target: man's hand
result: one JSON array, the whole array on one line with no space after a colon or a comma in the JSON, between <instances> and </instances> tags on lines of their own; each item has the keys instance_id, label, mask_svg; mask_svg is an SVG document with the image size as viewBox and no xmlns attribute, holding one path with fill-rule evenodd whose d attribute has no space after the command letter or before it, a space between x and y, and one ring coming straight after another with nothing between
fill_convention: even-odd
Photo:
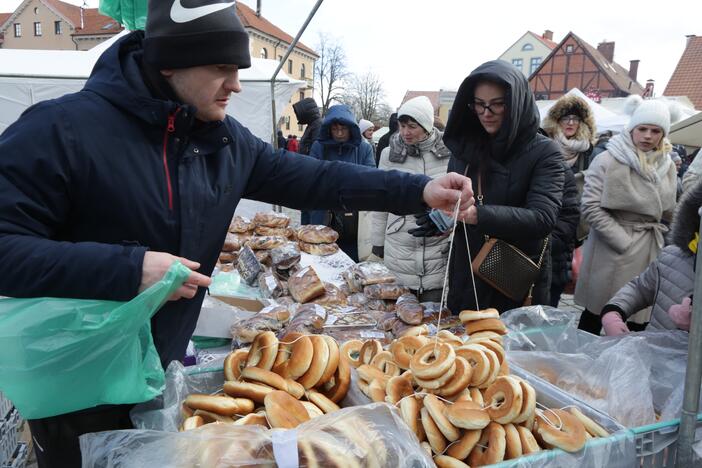
<instances>
[{"instance_id":1,"label":"man's hand","mask_svg":"<svg viewBox=\"0 0 702 468\"><path fill-rule=\"evenodd\" d=\"M424 201L432 208L441 210L448 215L453 217L456 204L460 196L461 202L459 207L458 220L461 221L466 220L469 215L469 209L473 206L475 201L473 197L472 183L470 179L457 173L451 172L432 180L425 186L423 194Z\"/></svg>"},{"instance_id":2,"label":"man's hand","mask_svg":"<svg viewBox=\"0 0 702 468\"><path fill-rule=\"evenodd\" d=\"M139 289L140 293L162 279L170 267L175 261L179 261L185 266L191 270L196 270L200 268L199 263L181 257L177 257L165 252L157 252L147 251L144 257L142 271L142 279ZM192 271L190 275L180 288L177 289L169 299L173 301L182 298L192 299L197 292L198 287L208 287L211 283L211 278L196 272Z\"/></svg>"}]
</instances>

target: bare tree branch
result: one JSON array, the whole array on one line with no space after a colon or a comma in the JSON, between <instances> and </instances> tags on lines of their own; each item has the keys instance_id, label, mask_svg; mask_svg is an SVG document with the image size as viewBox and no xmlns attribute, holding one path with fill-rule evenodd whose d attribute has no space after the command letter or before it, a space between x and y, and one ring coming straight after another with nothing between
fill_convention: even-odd
<instances>
[{"instance_id":1,"label":"bare tree branch","mask_svg":"<svg viewBox=\"0 0 702 468\"><path fill-rule=\"evenodd\" d=\"M351 75L347 80L348 84L341 100L345 104L349 105L352 109L357 117L372 121L378 120L381 107L385 94L383 84L380 78L371 72L368 72L362 75Z\"/></svg>"},{"instance_id":2,"label":"bare tree branch","mask_svg":"<svg viewBox=\"0 0 702 468\"><path fill-rule=\"evenodd\" d=\"M333 101L338 101L340 95L344 90L343 82L348 75L345 52L341 44L337 39L331 38L328 34L320 33L318 45L316 49L319 57L315 64L315 74L314 81L322 103L322 113L325 114Z\"/></svg>"}]
</instances>

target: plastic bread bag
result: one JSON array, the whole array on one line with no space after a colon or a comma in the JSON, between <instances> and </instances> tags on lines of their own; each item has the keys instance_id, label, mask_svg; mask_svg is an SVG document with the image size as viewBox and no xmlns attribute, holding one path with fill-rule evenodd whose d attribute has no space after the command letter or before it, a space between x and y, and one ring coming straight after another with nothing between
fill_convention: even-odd
<instances>
[{"instance_id":1,"label":"plastic bread bag","mask_svg":"<svg viewBox=\"0 0 702 468\"><path fill-rule=\"evenodd\" d=\"M345 466L353 468L366 466L428 468L434 466L433 462L421 448L415 436L402 420L397 411L389 405L381 403L345 409L312 419L291 430L269 430L259 426L236 426L225 424L210 424L185 432L165 432L150 430L130 430L93 433L81 436L82 467L87 468L150 468L164 466L180 468L199 466L208 467L240 466L289 467Z\"/></svg>"},{"instance_id":2,"label":"plastic bread bag","mask_svg":"<svg viewBox=\"0 0 702 468\"><path fill-rule=\"evenodd\" d=\"M559 309L546 306L536 305L538 306L522 307L506 311L501 314L500 318L507 328L511 331L521 331L527 329L557 327L562 328L577 327L578 315L568 311L564 311Z\"/></svg>"}]
</instances>

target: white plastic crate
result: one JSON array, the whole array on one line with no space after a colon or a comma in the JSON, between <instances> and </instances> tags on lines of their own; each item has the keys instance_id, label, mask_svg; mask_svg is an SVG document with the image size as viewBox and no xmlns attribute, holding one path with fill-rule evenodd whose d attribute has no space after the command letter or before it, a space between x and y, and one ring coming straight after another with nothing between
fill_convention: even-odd
<instances>
[{"instance_id":1,"label":"white plastic crate","mask_svg":"<svg viewBox=\"0 0 702 468\"><path fill-rule=\"evenodd\" d=\"M643 468L671 468L675 467L677 452L677 445L680 421L678 419L670 421L666 421L646 426L638 427L631 430L635 435L636 448L638 461L637 465ZM697 424L698 428L702 427L702 413L698 415ZM695 466L702 464L702 460L696 459Z\"/></svg>"},{"instance_id":2,"label":"white plastic crate","mask_svg":"<svg viewBox=\"0 0 702 468\"><path fill-rule=\"evenodd\" d=\"M22 442L18 442L9 460L4 464L0 465L0 468L24 468L27 463L29 452L27 443Z\"/></svg>"},{"instance_id":3,"label":"white plastic crate","mask_svg":"<svg viewBox=\"0 0 702 468\"><path fill-rule=\"evenodd\" d=\"M18 440L18 430L20 419L19 414L17 410L13 410L8 416L0 421L0 467L9 461L13 455L16 449Z\"/></svg>"}]
</instances>

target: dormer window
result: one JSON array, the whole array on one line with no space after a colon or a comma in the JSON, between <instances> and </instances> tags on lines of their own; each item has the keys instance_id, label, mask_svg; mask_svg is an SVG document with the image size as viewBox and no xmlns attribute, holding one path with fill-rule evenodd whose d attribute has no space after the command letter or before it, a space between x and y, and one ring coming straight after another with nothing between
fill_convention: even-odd
<instances>
[{"instance_id":1,"label":"dormer window","mask_svg":"<svg viewBox=\"0 0 702 468\"><path fill-rule=\"evenodd\" d=\"M523 51L533 51L534 49L533 45L531 43L527 43L523 45L522 50Z\"/></svg>"}]
</instances>

